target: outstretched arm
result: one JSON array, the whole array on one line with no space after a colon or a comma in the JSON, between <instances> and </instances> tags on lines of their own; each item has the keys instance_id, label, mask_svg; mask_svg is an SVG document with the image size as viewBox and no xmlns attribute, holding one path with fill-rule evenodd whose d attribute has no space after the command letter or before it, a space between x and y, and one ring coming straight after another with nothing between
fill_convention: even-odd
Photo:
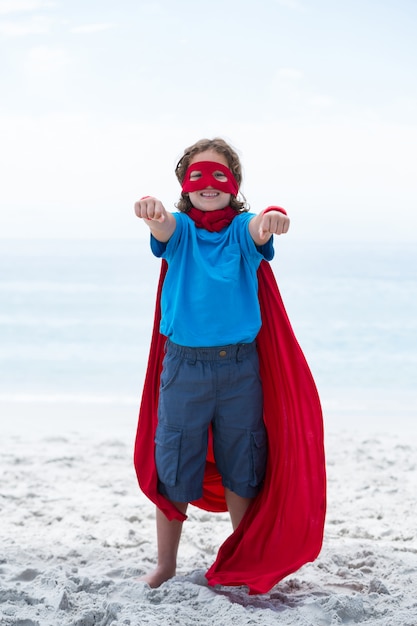
<instances>
[{"instance_id":1,"label":"outstretched arm","mask_svg":"<svg viewBox=\"0 0 417 626\"><path fill-rule=\"evenodd\" d=\"M156 198L149 196L147 196L136 202L134 206L135 213L137 217L142 218L149 227L152 234L158 241L167 242L175 231L176 225L176 221L172 213L168 212L160 201Z\"/></svg>"},{"instance_id":2,"label":"outstretched arm","mask_svg":"<svg viewBox=\"0 0 417 626\"><path fill-rule=\"evenodd\" d=\"M287 215L277 208L271 207L270 208L255 216L249 223L249 232L256 245L264 245L270 238L273 234L280 235L288 232L290 221Z\"/></svg>"}]
</instances>

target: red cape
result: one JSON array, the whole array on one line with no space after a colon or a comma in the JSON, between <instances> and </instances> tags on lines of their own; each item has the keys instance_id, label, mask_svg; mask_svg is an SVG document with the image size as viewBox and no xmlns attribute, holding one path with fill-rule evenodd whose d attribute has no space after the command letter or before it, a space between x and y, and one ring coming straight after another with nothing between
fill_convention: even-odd
<instances>
[{"instance_id":1,"label":"red cape","mask_svg":"<svg viewBox=\"0 0 417 626\"><path fill-rule=\"evenodd\" d=\"M237 530L230 535L220 548L215 562L205 575L210 585L247 585L250 593L265 593L283 578L317 557L322 546L326 504L326 486L322 412L316 387L307 363L290 325L271 267L266 261L262 261L258 270L259 296L262 319L262 326L257 339L264 398L264 420L268 436L268 457L265 481L260 493L250 506ZM157 474L154 457L154 438L157 422L158 393L165 337L159 333L160 311L160 297L167 264L163 260L158 290L152 340L140 411L134 454L134 464L141 489L169 519L187 519L170 502L157 491ZM216 469L211 444L209 444L202 499L191 503L205 510L218 512L227 511L221 478Z\"/></svg>"}]
</instances>

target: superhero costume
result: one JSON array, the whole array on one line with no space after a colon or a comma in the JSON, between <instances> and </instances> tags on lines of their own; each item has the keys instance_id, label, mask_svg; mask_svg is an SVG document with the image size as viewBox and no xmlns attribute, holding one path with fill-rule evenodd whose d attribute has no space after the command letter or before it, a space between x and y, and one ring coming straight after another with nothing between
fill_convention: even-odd
<instances>
[{"instance_id":1,"label":"superhero costume","mask_svg":"<svg viewBox=\"0 0 417 626\"><path fill-rule=\"evenodd\" d=\"M322 414L316 387L307 363L292 330L271 268L267 261L262 261L258 270L259 300L262 319L262 326L257 339L264 398L264 420L268 437L268 457L265 481L260 493L251 504L239 526L221 546L215 562L206 574L209 585L247 585L250 593L265 593L283 578L318 556L322 543L326 502L325 470ZM174 505L157 492L158 481L154 456L154 436L156 428L159 385L165 339L159 332L160 314L160 297L167 266L163 260L158 290L151 346L140 411L134 458L140 488L164 513L168 519L185 520L186 516L179 512ZM220 476L217 471L209 436L209 442L202 498L192 504L208 511L219 512L227 510ZM211 228L207 222L199 227Z\"/></svg>"}]
</instances>

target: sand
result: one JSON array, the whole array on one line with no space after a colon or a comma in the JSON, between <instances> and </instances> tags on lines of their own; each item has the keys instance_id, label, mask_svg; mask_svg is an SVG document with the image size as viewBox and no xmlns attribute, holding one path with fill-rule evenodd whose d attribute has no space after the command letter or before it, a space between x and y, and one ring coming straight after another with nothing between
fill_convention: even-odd
<instances>
[{"instance_id":1,"label":"sand","mask_svg":"<svg viewBox=\"0 0 417 626\"><path fill-rule=\"evenodd\" d=\"M282 581L268 594L250 597L244 588L208 588L204 574L214 559L220 542L231 532L227 515L208 514L192 507L183 532L177 576L154 591L136 579L152 567L156 556L153 505L139 492L132 463L134 420L126 407L122 408L123 416L110 406L100 419L86 421L93 408L68 405L60 410L55 406L41 412L39 407L18 408L0 419L6 426L0 442L0 622L2 626L65 626L152 625L211 626L254 625L323 626L341 624L366 624L390 626L417 626L417 529L416 518L417 470L417 439L413 436L350 430L326 432L328 476L328 510L324 546L318 559ZM66 426L72 411L71 429Z\"/></svg>"}]
</instances>

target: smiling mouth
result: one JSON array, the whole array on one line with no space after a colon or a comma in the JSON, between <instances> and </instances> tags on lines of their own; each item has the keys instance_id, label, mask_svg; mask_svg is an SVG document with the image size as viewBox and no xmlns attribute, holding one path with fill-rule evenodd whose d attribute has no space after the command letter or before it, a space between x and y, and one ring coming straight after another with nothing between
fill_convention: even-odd
<instances>
[{"instance_id":1,"label":"smiling mouth","mask_svg":"<svg viewBox=\"0 0 417 626\"><path fill-rule=\"evenodd\" d=\"M218 196L219 194L218 192L214 191L203 191L202 193L201 191L201 196L205 198L214 198Z\"/></svg>"}]
</instances>

